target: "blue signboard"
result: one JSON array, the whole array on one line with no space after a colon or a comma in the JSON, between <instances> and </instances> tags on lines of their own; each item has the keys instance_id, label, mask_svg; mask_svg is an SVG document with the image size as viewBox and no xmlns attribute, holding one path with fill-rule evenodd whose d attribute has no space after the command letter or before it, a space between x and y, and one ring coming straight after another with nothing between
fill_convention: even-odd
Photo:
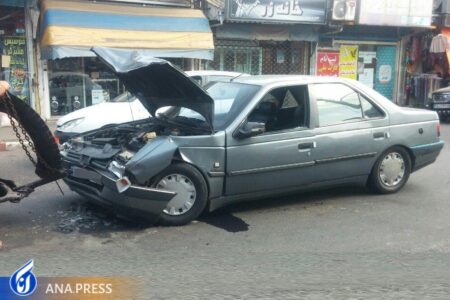
<instances>
[{"instance_id":1,"label":"blue signboard","mask_svg":"<svg viewBox=\"0 0 450 300\"><path fill-rule=\"evenodd\" d=\"M24 7L26 1L24 0L0 0L0 6L9 6L20 7Z\"/></svg>"},{"instance_id":2,"label":"blue signboard","mask_svg":"<svg viewBox=\"0 0 450 300\"><path fill-rule=\"evenodd\" d=\"M376 75L375 84L375 90L389 99L393 100L395 84L395 79L396 55L397 51L395 46L378 46L376 51L377 63Z\"/></svg>"}]
</instances>

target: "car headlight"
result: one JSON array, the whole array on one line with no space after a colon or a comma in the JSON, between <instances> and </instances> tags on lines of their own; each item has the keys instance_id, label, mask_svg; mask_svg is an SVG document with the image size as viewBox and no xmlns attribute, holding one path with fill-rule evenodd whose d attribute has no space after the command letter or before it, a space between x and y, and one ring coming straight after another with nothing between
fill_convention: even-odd
<instances>
[{"instance_id":1,"label":"car headlight","mask_svg":"<svg viewBox=\"0 0 450 300\"><path fill-rule=\"evenodd\" d=\"M69 128L74 127L80 124L84 121L85 118L83 117L81 118L79 118L68 121L61 125L58 129L63 130L67 130Z\"/></svg>"},{"instance_id":2,"label":"car headlight","mask_svg":"<svg viewBox=\"0 0 450 300\"><path fill-rule=\"evenodd\" d=\"M119 178L121 178L124 176L125 170L125 166L124 166L116 161L112 161L109 165L107 169Z\"/></svg>"}]
</instances>

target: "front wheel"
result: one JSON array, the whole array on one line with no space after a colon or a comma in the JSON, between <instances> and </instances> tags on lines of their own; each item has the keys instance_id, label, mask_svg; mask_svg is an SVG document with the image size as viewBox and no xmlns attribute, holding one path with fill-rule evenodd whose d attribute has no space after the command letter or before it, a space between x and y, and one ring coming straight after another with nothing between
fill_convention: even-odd
<instances>
[{"instance_id":1,"label":"front wheel","mask_svg":"<svg viewBox=\"0 0 450 300\"><path fill-rule=\"evenodd\" d=\"M177 194L174 198L169 201L166 207L161 214L159 224L169 226L178 226L187 224L198 217L206 207L208 196L207 184L201 173L194 167L185 163L177 163L171 165L159 174L152 185L155 188L176 192Z\"/></svg>"},{"instance_id":2,"label":"front wheel","mask_svg":"<svg viewBox=\"0 0 450 300\"><path fill-rule=\"evenodd\" d=\"M384 152L377 160L374 166L368 182L370 187L376 192L383 194L396 193L405 185L409 178L411 171L411 159L409 153L404 149L400 147L393 147Z\"/></svg>"}]
</instances>

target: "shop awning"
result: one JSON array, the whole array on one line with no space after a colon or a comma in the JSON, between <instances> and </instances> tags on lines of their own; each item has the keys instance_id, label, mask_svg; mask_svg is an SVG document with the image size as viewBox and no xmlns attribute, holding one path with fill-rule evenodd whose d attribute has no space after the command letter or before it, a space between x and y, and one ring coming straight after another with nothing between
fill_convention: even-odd
<instances>
[{"instance_id":1,"label":"shop awning","mask_svg":"<svg viewBox=\"0 0 450 300\"><path fill-rule=\"evenodd\" d=\"M212 33L207 19L202 11L193 9L144 7L140 7L123 4L113 4L59 0L43 0L41 8L40 32L41 36L41 56L45 59L54 59L68 57L81 57L96 56L89 50L94 46L127 49L136 49L145 51L147 55L158 57L213 59L214 46Z\"/></svg>"}]
</instances>

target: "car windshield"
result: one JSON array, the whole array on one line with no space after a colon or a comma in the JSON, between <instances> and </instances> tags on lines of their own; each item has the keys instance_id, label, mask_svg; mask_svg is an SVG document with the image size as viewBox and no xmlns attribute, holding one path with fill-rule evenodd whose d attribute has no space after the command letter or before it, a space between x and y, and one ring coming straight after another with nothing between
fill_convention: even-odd
<instances>
[{"instance_id":1,"label":"car windshield","mask_svg":"<svg viewBox=\"0 0 450 300\"><path fill-rule=\"evenodd\" d=\"M130 102L134 101L136 99L135 96L134 96L128 92L125 92L108 101L109 102L117 103Z\"/></svg>"},{"instance_id":2,"label":"car windshield","mask_svg":"<svg viewBox=\"0 0 450 300\"><path fill-rule=\"evenodd\" d=\"M215 130L218 131L224 130L238 115L249 101L253 98L260 88L260 86L239 83L227 82L217 82L208 87L207 91L214 101L214 120L213 125ZM205 118L196 112L187 108L180 108L177 113L174 114L166 112L170 111L168 107L164 107L159 109L156 113L157 117L162 114L174 121L187 118L205 122Z\"/></svg>"}]
</instances>

